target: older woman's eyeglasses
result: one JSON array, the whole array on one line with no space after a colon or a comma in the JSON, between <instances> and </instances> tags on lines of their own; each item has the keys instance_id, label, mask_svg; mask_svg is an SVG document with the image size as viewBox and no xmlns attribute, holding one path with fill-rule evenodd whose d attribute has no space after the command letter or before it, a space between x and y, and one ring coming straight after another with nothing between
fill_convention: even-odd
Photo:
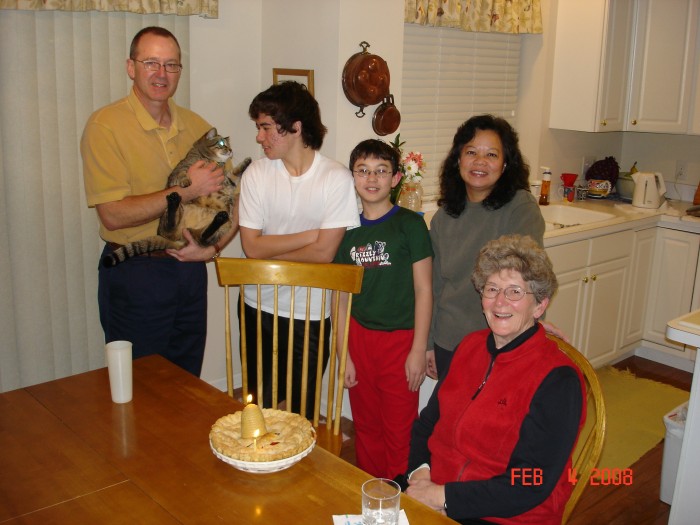
<instances>
[{"instance_id":1,"label":"older woman's eyeglasses","mask_svg":"<svg viewBox=\"0 0 700 525\"><path fill-rule=\"evenodd\" d=\"M504 288L500 288L493 286L487 285L480 292L482 296L491 299L495 298L503 291L504 295L508 300L516 302L521 300L528 294L534 294L534 292L528 292L517 286L511 286Z\"/></svg>"},{"instance_id":2,"label":"older woman's eyeglasses","mask_svg":"<svg viewBox=\"0 0 700 525\"><path fill-rule=\"evenodd\" d=\"M162 66L167 73L172 73L170 74L179 73L183 68L182 64L175 63L168 63L162 64L156 61L149 60L145 61L135 59L131 59L135 62L138 62L142 64L145 70L153 72L159 71Z\"/></svg>"},{"instance_id":3,"label":"older woman's eyeglasses","mask_svg":"<svg viewBox=\"0 0 700 525\"><path fill-rule=\"evenodd\" d=\"M364 168L353 170L353 173L357 176L364 179L368 178L371 174L376 176L379 179L384 179L388 178L392 176L391 170L388 170L384 168L380 168L375 170L371 170Z\"/></svg>"}]
</instances>

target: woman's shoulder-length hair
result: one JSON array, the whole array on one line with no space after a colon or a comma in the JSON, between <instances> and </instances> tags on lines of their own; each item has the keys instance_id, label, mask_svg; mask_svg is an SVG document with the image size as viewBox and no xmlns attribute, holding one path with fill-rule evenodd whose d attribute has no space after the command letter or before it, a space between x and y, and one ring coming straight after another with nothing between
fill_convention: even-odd
<instances>
[{"instance_id":1,"label":"woman's shoulder-length hair","mask_svg":"<svg viewBox=\"0 0 700 525\"><path fill-rule=\"evenodd\" d=\"M440 176L440 197L437 204L444 208L447 214L453 217L459 216L466 207L467 196L465 183L460 174L459 162L460 156L465 145L472 140L478 131L491 130L498 134L502 144L505 168L488 197L481 204L486 208L496 210L511 201L519 189L529 190L528 178L529 174L529 168L520 151L517 132L505 119L491 115L486 114L471 117L458 128L454 136L451 148L441 167Z\"/></svg>"}]
</instances>

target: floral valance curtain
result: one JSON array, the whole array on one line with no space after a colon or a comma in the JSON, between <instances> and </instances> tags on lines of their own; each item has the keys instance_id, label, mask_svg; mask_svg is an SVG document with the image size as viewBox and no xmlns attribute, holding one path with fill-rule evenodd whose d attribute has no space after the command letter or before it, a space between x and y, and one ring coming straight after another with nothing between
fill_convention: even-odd
<instances>
[{"instance_id":1,"label":"floral valance curtain","mask_svg":"<svg viewBox=\"0 0 700 525\"><path fill-rule=\"evenodd\" d=\"M405 0L404 22L425 25L456 28L472 32L489 32L517 34L522 33L542 33L541 0Z\"/></svg>"},{"instance_id":2,"label":"floral valance curtain","mask_svg":"<svg viewBox=\"0 0 700 525\"><path fill-rule=\"evenodd\" d=\"M209 18L218 18L218 0L0 0L0 9L30 10L41 11L72 11L76 12L85 11L124 12L143 14L178 15L182 16L197 15Z\"/></svg>"}]
</instances>

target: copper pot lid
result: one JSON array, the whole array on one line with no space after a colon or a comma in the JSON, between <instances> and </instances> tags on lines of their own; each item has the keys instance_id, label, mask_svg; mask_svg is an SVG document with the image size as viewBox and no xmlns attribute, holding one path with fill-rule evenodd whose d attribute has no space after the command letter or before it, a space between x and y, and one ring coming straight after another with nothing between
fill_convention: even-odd
<instances>
[{"instance_id":1,"label":"copper pot lid","mask_svg":"<svg viewBox=\"0 0 700 525\"><path fill-rule=\"evenodd\" d=\"M359 44L363 50L351 56L345 64L342 75L342 84L344 93L349 101L360 108L355 116L364 117L364 107L379 103L389 95L390 75L387 63L380 56L372 54L366 50L371 46L364 41Z\"/></svg>"},{"instance_id":2,"label":"copper pot lid","mask_svg":"<svg viewBox=\"0 0 700 525\"><path fill-rule=\"evenodd\" d=\"M389 94L375 111L372 122L373 129L377 135L384 136L395 132L400 125L401 120L401 116L399 111L394 104L394 99L392 94Z\"/></svg>"}]
</instances>

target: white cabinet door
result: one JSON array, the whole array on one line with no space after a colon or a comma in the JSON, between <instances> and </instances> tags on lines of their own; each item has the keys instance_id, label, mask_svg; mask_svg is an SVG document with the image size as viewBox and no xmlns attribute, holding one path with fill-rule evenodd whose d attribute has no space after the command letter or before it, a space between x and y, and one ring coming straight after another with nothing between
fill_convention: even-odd
<instances>
[{"instance_id":1,"label":"white cabinet door","mask_svg":"<svg viewBox=\"0 0 700 525\"><path fill-rule=\"evenodd\" d=\"M632 131L671 133L686 133L689 125L689 112L693 80L699 0L637 0L637 17L635 25L635 41L630 89L630 99L626 129Z\"/></svg>"},{"instance_id":2,"label":"white cabinet door","mask_svg":"<svg viewBox=\"0 0 700 525\"><path fill-rule=\"evenodd\" d=\"M688 134L700 135L700 52L697 51L700 47L700 30L696 36L696 42L695 47L696 51L695 64L693 86L691 90L691 97L690 120Z\"/></svg>"},{"instance_id":3,"label":"white cabinet door","mask_svg":"<svg viewBox=\"0 0 700 525\"><path fill-rule=\"evenodd\" d=\"M630 65L632 54L632 36L634 13L632 0L616 0L609 3L608 12L607 35L604 46L604 61L602 67L602 77L600 81L600 94L598 98L598 109L596 120L597 131L621 131L625 127L628 98L628 82Z\"/></svg>"},{"instance_id":4,"label":"white cabinet door","mask_svg":"<svg viewBox=\"0 0 700 525\"><path fill-rule=\"evenodd\" d=\"M690 312L700 248L700 235L692 233L662 228L657 228L655 253L652 269L652 285L650 290L644 334L644 339L661 345L676 352L684 352L684 345L671 341L665 337L667 322L686 313Z\"/></svg>"},{"instance_id":5,"label":"white cabinet door","mask_svg":"<svg viewBox=\"0 0 700 525\"><path fill-rule=\"evenodd\" d=\"M584 280L587 275L587 266L590 244L589 240L585 240L545 249L553 265L558 282L558 290L551 302L546 312L546 320L554 324L568 336L574 346L579 348L581 336L583 332L585 295L586 290Z\"/></svg>"},{"instance_id":6,"label":"white cabinet door","mask_svg":"<svg viewBox=\"0 0 700 525\"><path fill-rule=\"evenodd\" d=\"M611 360L620 348L619 340L626 309L625 297L634 235L632 231L626 231L553 247L546 249L559 282L559 289L548 309L546 319L554 324L567 334L575 347L581 351L595 367Z\"/></svg>"},{"instance_id":7,"label":"white cabinet door","mask_svg":"<svg viewBox=\"0 0 700 525\"><path fill-rule=\"evenodd\" d=\"M657 227L635 232L634 244L630 261L629 282L625 301L626 305L626 314L621 335L620 346L624 346L639 343L643 338L646 309L649 299L649 292L651 284L651 273Z\"/></svg>"},{"instance_id":8,"label":"white cabinet door","mask_svg":"<svg viewBox=\"0 0 700 525\"><path fill-rule=\"evenodd\" d=\"M629 267L629 257L589 267L586 286L588 288L585 314L586 322L585 331L582 335L581 350L594 367L600 366L612 360L615 356L619 347L618 340L626 305L623 300L626 280Z\"/></svg>"},{"instance_id":9,"label":"white cabinet door","mask_svg":"<svg viewBox=\"0 0 700 525\"><path fill-rule=\"evenodd\" d=\"M550 120L550 127L564 129L584 131L622 131L625 121L628 97L629 64L631 56L633 11L632 0L569 0L558 3L556 26Z\"/></svg>"}]
</instances>

